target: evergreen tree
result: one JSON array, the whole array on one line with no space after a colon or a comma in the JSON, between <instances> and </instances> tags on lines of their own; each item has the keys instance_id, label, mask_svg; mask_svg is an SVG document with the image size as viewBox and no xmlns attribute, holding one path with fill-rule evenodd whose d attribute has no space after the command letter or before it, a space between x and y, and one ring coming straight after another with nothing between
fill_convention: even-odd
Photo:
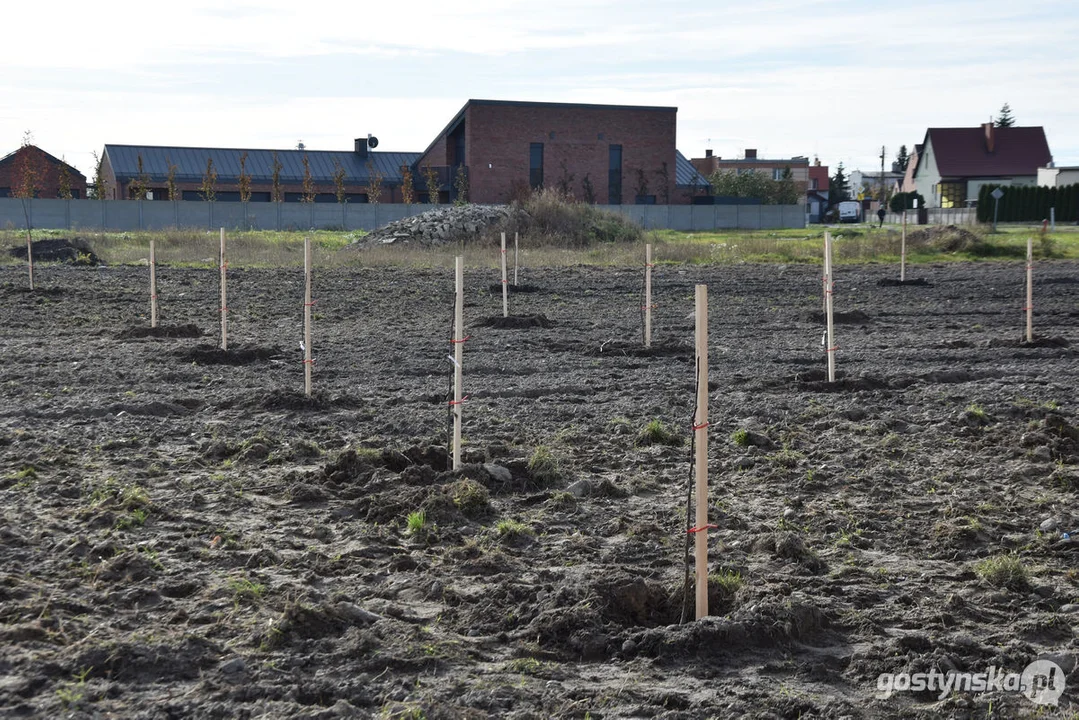
<instances>
[{"instance_id":1,"label":"evergreen tree","mask_svg":"<svg viewBox=\"0 0 1079 720\"><path fill-rule=\"evenodd\" d=\"M896 159L893 163L893 172L905 173L909 164L910 158L907 147L905 144L901 145L897 153Z\"/></svg>"},{"instance_id":2,"label":"evergreen tree","mask_svg":"<svg viewBox=\"0 0 1079 720\"><path fill-rule=\"evenodd\" d=\"M1010 107L1008 103L1004 103L995 121L996 127L1011 127L1015 125L1015 120L1012 115Z\"/></svg>"},{"instance_id":3,"label":"evergreen tree","mask_svg":"<svg viewBox=\"0 0 1079 720\"><path fill-rule=\"evenodd\" d=\"M848 179L842 162L837 165L834 175L831 177L829 185L829 205L833 206L842 201L850 199Z\"/></svg>"}]
</instances>

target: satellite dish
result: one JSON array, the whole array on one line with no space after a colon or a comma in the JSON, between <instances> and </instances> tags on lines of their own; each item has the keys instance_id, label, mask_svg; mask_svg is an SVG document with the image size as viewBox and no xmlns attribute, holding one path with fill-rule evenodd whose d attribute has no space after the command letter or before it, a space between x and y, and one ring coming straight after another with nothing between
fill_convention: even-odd
<instances>
[{"instance_id":1,"label":"satellite dish","mask_svg":"<svg viewBox=\"0 0 1079 720\"><path fill-rule=\"evenodd\" d=\"M372 135L368 135L368 147L373 149L378 146L378 138Z\"/></svg>"}]
</instances>

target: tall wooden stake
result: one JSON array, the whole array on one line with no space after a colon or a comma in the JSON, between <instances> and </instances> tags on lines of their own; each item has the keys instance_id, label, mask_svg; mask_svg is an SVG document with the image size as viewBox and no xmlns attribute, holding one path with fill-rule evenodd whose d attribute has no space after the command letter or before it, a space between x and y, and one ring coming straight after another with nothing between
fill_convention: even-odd
<instances>
[{"instance_id":1,"label":"tall wooden stake","mask_svg":"<svg viewBox=\"0 0 1079 720\"><path fill-rule=\"evenodd\" d=\"M154 328L158 327L158 301L156 275L156 248L155 239L150 239L150 253L149 257L150 273L150 288L151 310L151 327Z\"/></svg>"},{"instance_id":2,"label":"tall wooden stake","mask_svg":"<svg viewBox=\"0 0 1079 720\"><path fill-rule=\"evenodd\" d=\"M652 244L648 243L646 247L645 288L644 310L645 308L644 327L644 333L645 347L648 348L651 346L652 303L651 299L652 293Z\"/></svg>"},{"instance_id":3,"label":"tall wooden stake","mask_svg":"<svg viewBox=\"0 0 1079 720\"><path fill-rule=\"evenodd\" d=\"M832 264L832 238L829 232L825 232L824 263L824 276L827 330L826 335L827 375L828 382L835 382L835 355L836 347L834 342L833 297L834 286Z\"/></svg>"},{"instance_id":4,"label":"tall wooden stake","mask_svg":"<svg viewBox=\"0 0 1079 720\"><path fill-rule=\"evenodd\" d=\"M709 389L708 384L708 306L707 285L695 285L695 300L697 379L696 414L694 420L695 444L695 559L696 593L695 598L696 618L700 619L708 614L708 449L707 438Z\"/></svg>"},{"instance_id":5,"label":"tall wooden stake","mask_svg":"<svg viewBox=\"0 0 1079 720\"><path fill-rule=\"evenodd\" d=\"M312 309L313 305L311 289L312 261L312 252L310 238L305 236L304 245L305 298L304 303L304 370L305 396L310 397L312 393L312 368L313 364L311 331L312 325Z\"/></svg>"},{"instance_id":6,"label":"tall wooden stake","mask_svg":"<svg viewBox=\"0 0 1079 720\"><path fill-rule=\"evenodd\" d=\"M501 232L501 260L503 308L503 318L508 317L508 288L506 236L505 232Z\"/></svg>"},{"instance_id":7,"label":"tall wooden stake","mask_svg":"<svg viewBox=\"0 0 1079 720\"><path fill-rule=\"evenodd\" d=\"M454 333L454 354L455 368L454 372L453 411L454 424L453 431L452 466L454 470L459 469L461 462L462 411L463 353L463 256L457 256L455 266L455 283L456 287Z\"/></svg>"},{"instance_id":8,"label":"tall wooden stake","mask_svg":"<svg viewBox=\"0 0 1079 720\"><path fill-rule=\"evenodd\" d=\"M1026 343L1032 343L1032 313L1033 309L1032 304L1032 273L1033 265L1032 238L1028 237L1027 250L1026 279Z\"/></svg>"},{"instance_id":9,"label":"tall wooden stake","mask_svg":"<svg viewBox=\"0 0 1079 720\"><path fill-rule=\"evenodd\" d=\"M900 281L905 282L906 243L906 227L907 221L906 208L902 212L902 225L901 248L901 272Z\"/></svg>"},{"instance_id":10,"label":"tall wooden stake","mask_svg":"<svg viewBox=\"0 0 1079 720\"><path fill-rule=\"evenodd\" d=\"M515 231L514 246L515 253L514 258L514 275L513 283L516 288L518 282L518 270L519 262L518 264L519 252L519 233Z\"/></svg>"},{"instance_id":11,"label":"tall wooden stake","mask_svg":"<svg viewBox=\"0 0 1079 720\"><path fill-rule=\"evenodd\" d=\"M219 260L220 274L220 307L221 329L221 350L227 350L227 336L228 320L227 315L228 311L227 304L227 272L226 249L225 231L223 227L220 230L220 256Z\"/></svg>"}]
</instances>

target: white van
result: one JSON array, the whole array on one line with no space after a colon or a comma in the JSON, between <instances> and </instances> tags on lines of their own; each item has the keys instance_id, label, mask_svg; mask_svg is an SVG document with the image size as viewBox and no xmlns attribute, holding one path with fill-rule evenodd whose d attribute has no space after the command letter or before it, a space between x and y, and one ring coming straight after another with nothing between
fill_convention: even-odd
<instances>
[{"instance_id":1,"label":"white van","mask_svg":"<svg viewBox=\"0 0 1079 720\"><path fill-rule=\"evenodd\" d=\"M848 222L861 222L861 206L859 202L855 201L843 201L838 204L838 214L839 222L843 223Z\"/></svg>"}]
</instances>

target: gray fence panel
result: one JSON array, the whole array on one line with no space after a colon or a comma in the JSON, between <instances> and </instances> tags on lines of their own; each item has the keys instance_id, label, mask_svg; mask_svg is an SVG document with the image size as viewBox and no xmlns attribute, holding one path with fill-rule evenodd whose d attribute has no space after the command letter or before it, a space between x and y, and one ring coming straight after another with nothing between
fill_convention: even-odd
<instances>
[{"instance_id":1,"label":"gray fence panel","mask_svg":"<svg viewBox=\"0 0 1079 720\"><path fill-rule=\"evenodd\" d=\"M784 206L773 205L769 206L761 206L760 221L760 227L763 229L774 229L784 227Z\"/></svg>"},{"instance_id":2,"label":"gray fence panel","mask_svg":"<svg viewBox=\"0 0 1079 720\"><path fill-rule=\"evenodd\" d=\"M690 231L692 228L692 206L668 206L669 221L668 228L681 231Z\"/></svg>"},{"instance_id":3,"label":"gray fence panel","mask_svg":"<svg viewBox=\"0 0 1079 720\"><path fill-rule=\"evenodd\" d=\"M725 205L715 205L716 215L716 229L729 229L738 227L739 206Z\"/></svg>"},{"instance_id":4,"label":"gray fence panel","mask_svg":"<svg viewBox=\"0 0 1079 720\"><path fill-rule=\"evenodd\" d=\"M248 203L214 202L115 201L36 199L32 201L32 226L39 228L77 228L114 231L159 230L167 228L184 228L200 230L233 229L274 230L324 228L338 228L372 230L388 223L435 209L433 205L361 204ZM722 228L757 229L765 216L764 227L805 227L804 209L799 206L731 206L679 205L671 206L617 205L598 207L617 213L647 229L668 228L685 231L705 231ZM0 197L0 227L22 228L26 225L21 199ZM929 217L931 222L956 223L973 222L974 212L963 209L941 211L934 209Z\"/></svg>"},{"instance_id":5,"label":"gray fence panel","mask_svg":"<svg viewBox=\"0 0 1079 720\"><path fill-rule=\"evenodd\" d=\"M40 199L30 201L29 205L31 222L33 227L54 228L68 228L68 205L70 201L57 199Z\"/></svg>"}]
</instances>

